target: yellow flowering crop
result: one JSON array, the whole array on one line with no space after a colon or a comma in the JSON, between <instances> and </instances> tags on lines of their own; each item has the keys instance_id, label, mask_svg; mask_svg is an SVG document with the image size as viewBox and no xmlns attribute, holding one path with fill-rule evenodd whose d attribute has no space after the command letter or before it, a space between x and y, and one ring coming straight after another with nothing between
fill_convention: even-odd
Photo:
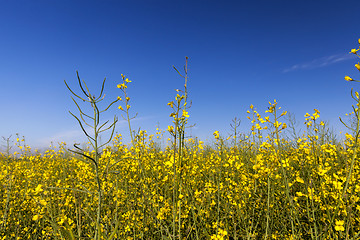
<instances>
[{"instance_id":1,"label":"yellow flowering crop","mask_svg":"<svg viewBox=\"0 0 360 240\"><path fill-rule=\"evenodd\" d=\"M192 239L357 239L360 232L360 158L359 139L360 125L359 94L353 91L352 96L355 101L351 115L357 122L349 124L341 120L349 130L343 139L337 139L320 116L320 111L315 108L312 114L306 113L302 132L293 131L295 136L287 135L294 126L287 118L287 111L283 111L276 100L270 103L264 114L251 105L247 115L251 125L245 133L238 131L239 121L233 121L233 133L226 135L216 130L208 142L189 137L187 132L190 104L187 93L187 64L183 76L185 80L184 89L176 91L175 100L168 103L172 111L170 115L172 124L164 131L157 127L155 136L144 130L132 131L129 114L130 107L127 86L131 81L122 74L122 83L116 85L124 95L113 102L122 101L118 108L127 115L123 119L128 121L131 143L125 145L121 134L114 135L109 144L95 149L89 135L89 142L76 154L64 143L51 147L42 153L32 152L31 148L17 137L16 148L12 154L0 153L0 234L2 239ZM346 81L356 81L346 75ZM358 49L352 49L352 53L357 54Z\"/></svg>"}]
</instances>

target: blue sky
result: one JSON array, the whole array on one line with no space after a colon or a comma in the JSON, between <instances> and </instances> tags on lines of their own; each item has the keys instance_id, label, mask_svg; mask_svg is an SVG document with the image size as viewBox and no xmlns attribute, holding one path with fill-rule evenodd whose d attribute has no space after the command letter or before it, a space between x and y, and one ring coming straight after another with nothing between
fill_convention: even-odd
<instances>
[{"instance_id":1,"label":"blue sky","mask_svg":"<svg viewBox=\"0 0 360 240\"><path fill-rule=\"evenodd\" d=\"M356 84L343 81L346 74L355 77L359 73L353 66L358 60L349 53L350 49L359 47L356 39L360 38L359 19L356 9L360 9L360 1L334 1L328 0L306 1L140 1L78 1L58 0L10 1L0 0L0 58L1 102L0 135L5 137L17 133L25 136L28 144L34 147L48 146L51 141L81 142L83 138L76 121L69 115L68 110L77 111L63 80L76 90L76 69L94 92L98 92L103 78L107 78L105 91L108 102L122 93L115 87L121 80L120 74L125 74L132 82L128 88L133 112L139 112L133 125L154 133L157 123L164 130L170 122L168 102L174 99L175 89L183 87L183 82L171 66L182 68L185 62L185 56L189 56L189 96L193 103L190 112L190 123L197 123L190 133L204 139L211 139L213 131L218 130L225 135L230 132L231 119L238 116L242 121L241 130L246 133L249 129L246 111L252 103L260 112L265 112L269 101L277 100L282 108L294 113L301 127L306 112L312 113L314 108L320 109L322 119L328 121L339 132L342 128L337 118L351 111L350 88L358 88ZM121 114L115 105L109 113L104 115L104 120ZM123 122L118 122L117 131L128 137L126 126Z\"/></svg>"}]
</instances>

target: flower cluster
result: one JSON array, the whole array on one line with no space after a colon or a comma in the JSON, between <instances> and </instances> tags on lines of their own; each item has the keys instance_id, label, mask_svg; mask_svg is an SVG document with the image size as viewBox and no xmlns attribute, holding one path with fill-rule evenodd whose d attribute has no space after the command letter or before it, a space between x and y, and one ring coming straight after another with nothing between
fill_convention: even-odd
<instances>
[{"instance_id":1,"label":"flower cluster","mask_svg":"<svg viewBox=\"0 0 360 240\"><path fill-rule=\"evenodd\" d=\"M354 54L359 57L360 57L358 53L359 49L360 50L359 48L357 49L351 49L350 53ZM345 80L347 81L351 81L360 82L359 80L355 80L349 76L345 76ZM355 64L355 68L360 71L360 63L356 63L358 64ZM360 46L360 39L358 39L358 42Z\"/></svg>"},{"instance_id":2,"label":"flower cluster","mask_svg":"<svg viewBox=\"0 0 360 240\"><path fill-rule=\"evenodd\" d=\"M347 167L354 153L354 137L350 133L344 143L328 141L326 135L321 143L308 133L293 140L280 133L284 123L279 123L279 117L284 116L285 112L275 116L279 108L274 101L265 114L271 114L264 117L252 107L255 118L254 124L261 124L261 139L241 138L235 147L229 140L223 139L218 131L213 132L218 144L213 148L196 139L185 139L181 157L175 155L172 146L161 150L157 144L163 131L157 130L159 139L143 131L138 135L135 147L129 147L122 142L121 135L114 136L113 145L104 150L100 159L100 165L103 199L102 217L100 230L104 236L109 236L117 226L118 230L114 236L118 239L138 239L145 235L152 239L158 239L173 233L173 222L176 222L176 232L180 231L191 239L198 237L208 239L231 239L235 236L248 236L254 238L260 238L267 234L274 239L292 239L292 229L296 230L297 238L308 239L315 224L325 239L331 239L349 231L353 236L360 232L360 189L358 182L360 175L359 161L355 163L352 174L347 182ZM57 147L54 146L42 154L32 155L28 152L8 158L4 154L0 159L3 167L0 171L0 193L1 234L13 238L60 238L64 232L71 232L81 237L93 237L95 212L98 199L95 194L97 186L94 182L95 174L85 160L68 152L63 144ZM312 126L321 124L315 122L320 118L320 112L316 109L312 115L306 114L307 122L312 122ZM181 175L181 185L173 185L174 163ZM174 191L177 200L174 205ZM169 127L169 132L174 132L173 128ZM323 137L318 130L319 139ZM343 197L344 188L347 197ZM290 218L294 219L292 227ZM270 223L266 224L268 218Z\"/></svg>"}]
</instances>

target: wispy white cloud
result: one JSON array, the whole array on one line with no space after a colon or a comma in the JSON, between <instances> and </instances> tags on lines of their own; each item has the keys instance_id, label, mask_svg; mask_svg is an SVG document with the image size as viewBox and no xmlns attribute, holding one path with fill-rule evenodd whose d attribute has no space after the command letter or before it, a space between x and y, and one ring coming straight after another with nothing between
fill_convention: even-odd
<instances>
[{"instance_id":1,"label":"wispy white cloud","mask_svg":"<svg viewBox=\"0 0 360 240\"><path fill-rule=\"evenodd\" d=\"M312 61L304 63L294 65L289 68L283 70L283 73L289 72L297 70L304 70L318 68L324 67L333 64L347 60L354 59L357 57L353 54L348 53L350 54L337 54L312 60Z\"/></svg>"}]
</instances>

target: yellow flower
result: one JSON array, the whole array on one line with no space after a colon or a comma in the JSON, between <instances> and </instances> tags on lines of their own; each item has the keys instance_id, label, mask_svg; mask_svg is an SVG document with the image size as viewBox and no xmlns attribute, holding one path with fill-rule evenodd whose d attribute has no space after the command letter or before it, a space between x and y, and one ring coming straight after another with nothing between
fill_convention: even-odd
<instances>
[{"instance_id":1,"label":"yellow flower","mask_svg":"<svg viewBox=\"0 0 360 240\"><path fill-rule=\"evenodd\" d=\"M215 139L219 139L220 135L219 137L219 131L215 131L213 134L215 138Z\"/></svg>"},{"instance_id":2,"label":"yellow flower","mask_svg":"<svg viewBox=\"0 0 360 240\"><path fill-rule=\"evenodd\" d=\"M340 220L336 220L335 223L336 224L335 229L337 231L345 231L345 229L343 225L344 225L344 221Z\"/></svg>"},{"instance_id":3,"label":"yellow flower","mask_svg":"<svg viewBox=\"0 0 360 240\"><path fill-rule=\"evenodd\" d=\"M118 109L123 110L124 110L122 106L120 105L118 108Z\"/></svg>"},{"instance_id":4,"label":"yellow flower","mask_svg":"<svg viewBox=\"0 0 360 240\"><path fill-rule=\"evenodd\" d=\"M296 181L300 183L304 183L304 181L301 177L297 176L296 179Z\"/></svg>"},{"instance_id":5,"label":"yellow flower","mask_svg":"<svg viewBox=\"0 0 360 240\"><path fill-rule=\"evenodd\" d=\"M307 196L301 192L296 192L296 194L298 197L305 196Z\"/></svg>"},{"instance_id":6,"label":"yellow flower","mask_svg":"<svg viewBox=\"0 0 360 240\"><path fill-rule=\"evenodd\" d=\"M183 110L183 112L182 116L188 118L189 118L189 115L187 111Z\"/></svg>"},{"instance_id":7,"label":"yellow flower","mask_svg":"<svg viewBox=\"0 0 360 240\"><path fill-rule=\"evenodd\" d=\"M35 192L35 194L39 193L43 191L42 187L44 187L40 184L36 187Z\"/></svg>"},{"instance_id":8,"label":"yellow flower","mask_svg":"<svg viewBox=\"0 0 360 240\"><path fill-rule=\"evenodd\" d=\"M37 221L39 219L39 215L34 215L32 219L32 220Z\"/></svg>"},{"instance_id":9,"label":"yellow flower","mask_svg":"<svg viewBox=\"0 0 360 240\"><path fill-rule=\"evenodd\" d=\"M341 184L342 186L342 182L334 181L332 182L335 188L341 190L342 189Z\"/></svg>"},{"instance_id":10,"label":"yellow flower","mask_svg":"<svg viewBox=\"0 0 360 240\"><path fill-rule=\"evenodd\" d=\"M354 81L351 77L347 76L346 75L344 79L347 81Z\"/></svg>"},{"instance_id":11,"label":"yellow flower","mask_svg":"<svg viewBox=\"0 0 360 240\"><path fill-rule=\"evenodd\" d=\"M119 95L117 98L118 101L121 101L122 99Z\"/></svg>"},{"instance_id":12,"label":"yellow flower","mask_svg":"<svg viewBox=\"0 0 360 240\"><path fill-rule=\"evenodd\" d=\"M172 101L167 104L167 105L171 107L172 109L174 102Z\"/></svg>"},{"instance_id":13,"label":"yellow flower","mask_svg":"<svg viewBox=\"0 0 360 240\"><path fill-rule=\"evenodd\" d=\"M173 131L174 133L174 127L172 126L168 126L167 130L172 133Z\"/></svg>"},{"instance_id":14,"label":"yellow flower","mask_svg":"<svg viewBox=\"0 0 360 240\"><path fill-rule=\"evenodd\" d=\"M60 225L62 225L67 219L67 217L66 216L62 216L59 222L57 223Z\"/></svg>"},{"instance_id":15,"label":"yellow flower","mask_svg":"<svg viewBox=\"0 0 360 240\"><path fill-rule=\"evenodd\" d=\"M358 63L359 64L355 64L355 66L360 72L360 64Z\"/></svg>"},{"instance_id":16,"label":"yellow flower","mask_svg":"<svg viewBox=\"0 0 360 240\"><path fill-rule=\"evenodd\" d=\"M358 49L351 49L350 53L356 54L358 50L359 52L359 49Z\"/></svg>"},{"instance_id":17,"label":"yellow flower","mask_svg":"<svg viewBox=\"0 0 360 240\"><path fill-rule=\"evenodd\" d=\"M128 87L124 84L126 83L121 83L123 84L119 84L118 83L117 88L121 89L125 89Z\"/></svg>"}]
</instances>

